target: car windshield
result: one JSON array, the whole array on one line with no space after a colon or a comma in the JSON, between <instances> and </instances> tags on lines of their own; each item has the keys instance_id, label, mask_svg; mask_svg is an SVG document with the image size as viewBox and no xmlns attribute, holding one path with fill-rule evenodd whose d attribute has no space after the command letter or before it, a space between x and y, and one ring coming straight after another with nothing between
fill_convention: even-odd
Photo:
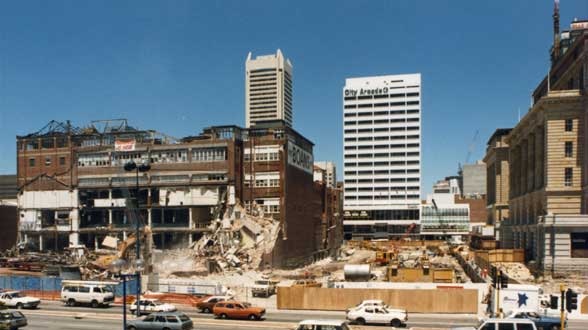
<instances>
[{"instance_id":1,"label":"car windshield","mask_svg":"<svg viewBox=\"0 0 588 330\"><path fill-rule=\"evenodd\" d=\"M106 287L102 287L103 292L108 293L112 293L114 292L112 287L108 286L104 286Z\"/></svg>"},{"instance_id":2,"label":"car windshield","mask_svg":"<svg viewBox=\"0 0 588 330\"><path fill-rule=\"evenodd\" d=\"M190 318L185 314L180 314L179 317L182 322L185 322L190 320Z\"/></svg>"},{"instance_id":3,"label":"car windshield","mask_svg":"<svg viewBox=\"0 0 588 330\"><path fill-rule=\"evenodd\" d=\"M16 293L12 293L9 295L13 298L19 298L24 297L18 292L14 292Z\"/></svg>"},{"instance_id":4,"label":"car windshield","mask_svg":"<svg viewBox=\"0 0 588 330\"><path fill-rule=\"evenodd\" d=\"M260 285L269 285L269 282L267 281L255 281L255 284Z\"/></svg>"}]
</instances>

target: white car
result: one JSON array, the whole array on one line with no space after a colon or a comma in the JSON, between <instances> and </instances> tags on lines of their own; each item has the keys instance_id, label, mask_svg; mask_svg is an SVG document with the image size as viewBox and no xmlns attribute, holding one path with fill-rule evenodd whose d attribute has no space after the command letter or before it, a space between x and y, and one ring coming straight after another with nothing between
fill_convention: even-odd
<instances>
[{"instance_id":1,"label":"white car","mask_svg":"<svg viewBox=\"0 0 588 330\"><path fill-rule=\"evenodd\" d=\"M178 310L174 305L162 302L156 299L139 299L140 311L141 314L148 314L156 312L173 312ZM137 309L137 304L133 302L129 308L132 313L135 313Z\"/></svg>"},{"instance_id":2,"label":"white car","mask_svg":"<svg viewBox=\"0 0 588 330\"><path fill-rule=\"evenodd\" d=\"M379 306L365 306L350 310L346 313L346 317L349 321L360 325L369 324L379 324L390 325L394 327L399 327L406 322L408 318L406 310L394 309L390 309Z\"/></svg>"},{"instance_id":3,"label":"white car","mask_svg":"<svg viewBox=\"0 0 588 330\"><path fill-rule=\"evenodd\" d=\"M33 309L37 307L40 303L40 299L26 296L24 296L18 291L7 291L0 293L0 302L4 304L7 307L13 307L18 309L25 308L29 308Z\"/></svg>"},{"instance_id":4,"label":"white car","mask_svg":"<svg viewBox=\"0 0 588 330\"><path fill-rule=\"evenodd\" d=\"M524 330L537 330L536 326L531 320L525 319L497 319L493 318L495 319L482 320L478 327L454 327L450 330L497 330L501 329Z\"/></svg>"},{"instance_id":5,"label":"white car","mask_svg":"<svg viewBox=\"0 0 588 330\"><path fill-rule=\"evenodd\" d=\"M351 330L345 321L335 320L304 320L299 323L297 327L293 328L296 330L321 330L325 329L330 330Z\"/></svg>"},{"instance_id":6,"label":"white car","mask_svg":"<svg viewBox=\"0 0 588 330\"><path fill-rule=\"evenodd\" d=\"M384 302L383 300L363 300L357 305L346 310L349 312L353 310L361 309L363 307L379 307L388 308L388 307Z\"/></svg>"}]
</instances>

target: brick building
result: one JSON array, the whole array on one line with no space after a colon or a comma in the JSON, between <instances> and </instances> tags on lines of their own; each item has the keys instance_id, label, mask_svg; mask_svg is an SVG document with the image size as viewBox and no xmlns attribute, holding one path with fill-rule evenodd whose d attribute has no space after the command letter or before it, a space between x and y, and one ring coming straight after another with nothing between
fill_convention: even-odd
<instances>
[{"instance_id":1,"label":"brick building","mask_svg":"<svg viewBox=\"0 0 588 330\"><path fill-rule=\"evenodd\" d=\"M42 250L61 250L67 246L81 244L91 248L101 248L105 236L114 236L123 241L133 231L136 221L148 227L153 236L154 247L160 249L186 247L209 229L210 222L221 216L226 208L242 202L248 210L262 211L281 223L280 238L273 251L265 256L266 265L286 266L304 263L313 260L320 249L314 238L321 232L322 195L315 189L312 176L313 144L281 121L263 122L249 129L232 126L208 127L198 136L175 139L152 130L139 130L127 125L126 120L93 122L83 130L68 124L52 122L38 132L17 137L18 199L21 238ZM145 172L125 172L124 165L131 161L150 164L150 169ZM128 203L128 197L138 196L139 208L133 209Z\"/></svg>"}]
</instances>

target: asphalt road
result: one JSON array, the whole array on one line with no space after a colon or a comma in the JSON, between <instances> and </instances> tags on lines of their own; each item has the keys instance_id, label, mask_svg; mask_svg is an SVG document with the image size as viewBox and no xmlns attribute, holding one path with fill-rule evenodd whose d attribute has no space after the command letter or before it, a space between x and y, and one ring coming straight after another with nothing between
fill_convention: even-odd
<instances>
[{"instance_id":1,"label":"asphalt road","mask_svg":"<svg viewBox=\"0 0 588 330\"><path fill-rule=\"evenodd\" d=\"M93 309L86 307L67 307L58 302L44 302L38 310L22 310L27 317L29 325L26 329L85 329L89 330L94 329L99 330L122 329L122 309L119 305L106 308ZM179 308L194 320L195 329L204 330L226 329L231 328L275 330L273 329L291 329L300 321L304 319L344 319L344 312L289 311L269 312L263 321L216 320L212 315L200 313L195 309L189 308ZM458 315L431 315L409 314L409 319L407 327L432 328L442 328L446 329L458 326L475 326L478 321L470 316ZM569 321L568 330L583 330L588 329L588 321ZM390 327L352 327L356 329L390 329ZM135 317L129 314L128 319L132 319Z\"/></svg>"}]
</instances>

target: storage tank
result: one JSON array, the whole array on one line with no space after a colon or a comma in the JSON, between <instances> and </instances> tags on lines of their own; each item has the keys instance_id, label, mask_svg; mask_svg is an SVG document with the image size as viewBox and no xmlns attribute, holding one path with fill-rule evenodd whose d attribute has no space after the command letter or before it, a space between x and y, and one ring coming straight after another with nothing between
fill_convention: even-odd
<instances>
[{"instance_id":1,"label":"storage tank","mask_svg":"<svg viewBox=\"0 0 588 330\"><path fill-rule=\"evenodd\" d=\"M349 264L344 266L344 275L345 281L355 281L360 282L369 281L371 277L371 264Z\"/></svg>"}]
</instances>

